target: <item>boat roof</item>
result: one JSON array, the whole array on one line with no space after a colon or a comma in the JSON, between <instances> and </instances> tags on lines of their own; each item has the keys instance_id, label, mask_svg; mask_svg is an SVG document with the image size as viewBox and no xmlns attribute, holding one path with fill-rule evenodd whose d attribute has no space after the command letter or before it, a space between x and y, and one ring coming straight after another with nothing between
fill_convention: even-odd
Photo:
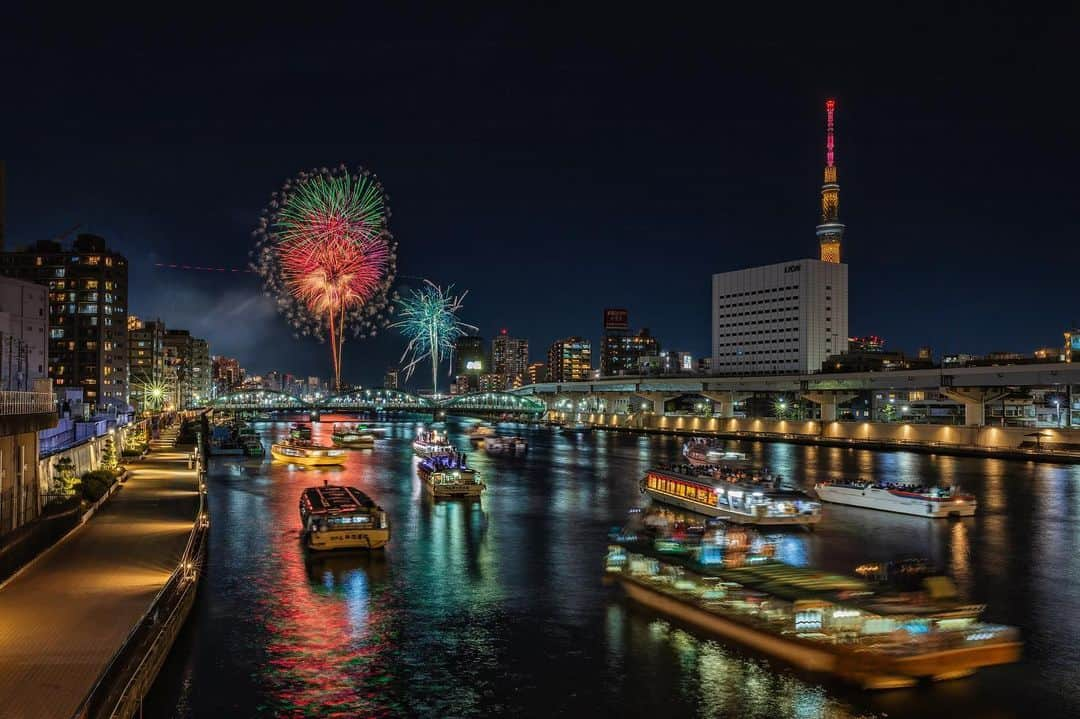
<instances>
[{"instance_id":1,"label":"boat roof","mask_svg":"<svg viewBox=\"0 0 1080 719\"><path fill-rule=\"evenodd\" d=\"M357 488L340 485L328 485L306 488L302 494L302 499L313 513L348 513L372 509L376 507L375 503L365 494Z\"/></svg>"}]
</instances>

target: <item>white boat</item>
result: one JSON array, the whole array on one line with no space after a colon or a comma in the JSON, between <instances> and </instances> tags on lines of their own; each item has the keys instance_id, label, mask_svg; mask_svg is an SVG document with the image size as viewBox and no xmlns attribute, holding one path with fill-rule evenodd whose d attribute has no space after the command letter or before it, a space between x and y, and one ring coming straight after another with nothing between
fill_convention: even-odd
<instances>
[{"instance_id":1,"label":"white boat","mask_svg":"<svg viewBox=\"0 0 1080 719\"><path fill-rule=\"evenodd\" d=\"M445 434L441 434L436 430L424 430L420 429L413 443L413 448L416 455L420 457L427 457L450 454L453 450L452 446L449 442Z\"/></svg>"},{"instance_id":2,"label":"white boat","mask_svg":"<svg viewBox=\"0 0 1080 719\"><path fill-rule=\"evenodd\" d=\"M499 456L519 456L525 454L527 450L527 440L520 437L493 436L484 439L484 449L487 454Z\"/></svg>"},{"instance_id":3,"label":"white boat","mask_svg":"<svg viewBox=\"0 0 1080 719\"><path fill-rule=\"evenodd\" d=\"M819 498L823 501L859 507L932 518L939 518L973 516L976 511L976 500L973 496L957 492L951 488L939 488L911 487L900 485L878 485L870 482L852 481L817 482L814 488Z\"/></svg>"},{"instance_id":4,"label":"white boat","mask_svg":"<svg viewBox=\"0 0 1080 719\"><path fill-rule=\"evenodd\" d=\"M801 492L761 489L741 483L736 483L707 475L687 474L672 470L651 468L641 483L641 490L656 501L739 524L766 526L812 526L821 520L820 504L809 499Z\"/></svg>"},{"instance_id":5,"label":"white boat","mask_svg":"<svg viewBox=\"0 0 1080 719\"><path fill-rule=\"evenodd\" d=\"M685 442L682 453L689 463L695 466L718 466L742 463L747 461L746 453L729 450L717 445L712 444L702 439Z\"/></svg>"}]
</instances>

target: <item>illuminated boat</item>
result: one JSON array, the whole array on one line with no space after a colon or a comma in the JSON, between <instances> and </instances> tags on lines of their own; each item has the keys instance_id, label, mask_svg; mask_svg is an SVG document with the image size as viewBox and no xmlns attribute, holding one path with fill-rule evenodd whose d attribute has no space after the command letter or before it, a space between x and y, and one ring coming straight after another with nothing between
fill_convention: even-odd
<instances>
[{"instance_id":1,"label":"illuminated boat","mask_svg":"<svg viewBox=\"0 0 1080 719\"><path fill-rule=\"evenodd\" d=\"M434 498L462 498L479 497L486 487L478 478L478 473L468 465L464 456L453 453L446 455L434 455L424 458L418 463L417 472Z\"/></svg>"},{"instance_id":2,"label":"illuminated boat","mask_svg":"<svg viewBox=\"0 0 1080 719\"><path fill-rule=\"evenodd\" d=\"M484 449L487 454L497 456L519 456L525 454L527 450L527 440L521 437L494 436L485 438L483 442Z\"/></svg>"},{"instance_id":3,"label":"illuminated boat","mask_svg":"<svg viewBox=\"0 0 1080 719\"><path fill-rule=\"evenodd\" d=\"M307 547L312 550L367 549L381 549L390 540L390 524L386 512L357 488L324 483L322 487L312 487L304 490L300 499L300 514L302 525L302 536Z\"/></svg>"},{"instance_id":4,"label":"illuminated boat","mask_svg":"<svg viewBox=\"0 0 1080 719\"><path fill-rule=\"evenodd\" d=\"M297 440L308 440L312 439L312 429L310 425L297 424L292 425L290 428L290 438Z\"/></svg>"},{"instance_id":5,"label":"illuminated boat","mask_svg":"<svg viewBox=\"0 0 1080 719\"><path fill-rule=\"evenodd\" d=\"M490 425L481 423L471 427L466 433L470 440L479 442L484 440L485 438L494 436L496 432L496 428Z\"/></svg>"},{"instance_id":6,"label":"illuminated boat","mask_svg":"<svg viewBox=\"0 0 1080 719\"><path fill-rule=\"evenodd\" d=\"M334 445L344 447L357 449L368 448L373 448L375 444L375 435L362 428L358 425L342 424L335 424L333 428L332 439Z\"/></svg>"},{"instance_id":7,"label":"illuminated boat","mask_svg":"<svg viewBox=\"0 0 1080 719\"><path fill-rule=\"evenodd\" d=\"M641 482L641 490L656 501L739 524L770 526L812 526L821 520L820 503L811 500L801 491L777 489L762 485L734 482L707 474L688 474L674 470L651 468Z\"/></svg>"},{"instance_id":8,"label":"illuminated boat","mask_svg":"<svg viewBox=\"0 0 1080 719\"><path fill-rule=\"evenodd\" d=\"M900 485L884 485L858 481L828 481L815 484L814 489L822 501L859 507L932 518L964 517L975 515L977 502L974 496L957 492L954 488L931 488Z\"/></svg>"},{"instance_id":9,"label":"illuminated boat","mask_svg":"<svg viewBox=\"0 0 1080 719\"><path fill-rule=\"evenodd\" d=\"M709 443L702 439L697 439L686 442L683 448L683 455L689 463L695 466L722 466L743 463L747 461L746 453L728 450L721 446Z\"/></svg>"},{"instance_id":10,"label":"illuminated boat","mask_svg":"<svg viewBox=\"0 0 1080 719\"><path fill-rule=\"evenodd\" d=\"M426 430L420 429L412 445L416 455L423 458L439 455L447 455L454 451L445 434L441 434L436 430Z\"/></svg>"},{"instance_id":11,"label":"illuminated boat","mask_svg":"<svg viewBox=\"0 0 1080 719\"><path fill-rule=\"evenodd\" d=\"M680 555L632 537L630 541L608 547L606 576L623 589L629 598L664 615L807 670L834 676L871 690L912 686L924 678L940 681L968 676L980 667L1018 662L1022 646L1016 628L986 623L979 619L984 605L967 604L958 599L951 581L944 577L926 578L921 593L889 593L859 579L826 573L816 569L794 567L764 558L735 567L703 562L701 550Z\"/></svg>"},{"instance_id":12,"label":"illuminated boat","mask_svg":"<svg viewBox=\"0 0 1080 719\"><path fill-rule=\"evenodd\" d=\"M345 450L327 446L316 445L310 442L298 440L288 440L280 442L276 442L271 445L271 453L274 458L281 461L308 466L329 465L343 465L347 456Z\"/></svg>"}]
</instances>

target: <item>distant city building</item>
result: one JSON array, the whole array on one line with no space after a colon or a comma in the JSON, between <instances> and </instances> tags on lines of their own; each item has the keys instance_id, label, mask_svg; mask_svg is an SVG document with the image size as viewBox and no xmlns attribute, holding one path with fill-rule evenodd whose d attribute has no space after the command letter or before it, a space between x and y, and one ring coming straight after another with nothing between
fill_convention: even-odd
<instances>
[{"instance_id":1,"label":"distant city building","mask_svg":"<svg viewBox=\"0 0 1080 719\"><path fill-rule=\"evenodd\" d=\"M693 373L696 369L693 357L690 352L668 351L662 351L659 353L661 373L666 374Z\"/></svg>"},{"instance_id":2,"label":"distant city building","mask_svg":"<svg viewBox=\"0 0 1080 719\"><path fill-rule=\"evenodd\" d=\"M698 367L698 371L703 374L707 374L711 372L713 364L711 357L704 357L699 359L697 365Z\"/></svg>"},{"instance_id":3,"label":"distant city building","mask_svg":"<svg viewBox=\"0 0 1080 719\"><path fill-rule=\"evenodd\" d=\"M547 380L547 365L542 362L531 363L527 368L528 382L531 384L536 384Z\"/></svg>"},{"instance_id":4,"label":"distant city building","mask_svg":"<svg viewBox=\"0 0 1080 719\"><path fill-rule=\"evenodd\" d=\"M165 382L172 391L171 402L172 406L177 409L183 409L193 406L192 362L193 358L193 339L188 330L166 329L163 338L164 360L166 377Z\"/></svg>"},{"instance_id":5,"label":"distant city building","mask_svg":"<svg viewBox=\"0 0 1080 719\"><path fill-rule=\"evenodd\" d=\"M207 340L193 337L192 341L191 386L191 406L205 406L212 397L212 368L209 344Z\"/></svg>"},{"instance_id":6,"label":"distant city building","mask_svg":"<svg viewBox=\"0 0 1080 719\"><path fill-rule=\"evenodd\" d=\"M156 410L162 407L163 396L154 397L147 394L155 389L165 390L165 358L164 343L165 325L160 320L144 321L131 314L128 318L128 327L130 403L139 412Z\"/></svg>"},{"instance_id":7,"label":"distant city building","mask_svg":"<svg viewBox=\"0 0 1080 719\"><path fill-rule=\"evenodd\" d=\"M659 357L659 341L650 335L648 328L644 328L635 336L620 328L628 326L628 313L624 310L606 309L604 313L604 333L601 346L601 359L600 372L601 376L609 376L635 374L640 371L642 357ZM610 319L616 312L620 321L614 322Z\"/></svg>"},{"instance_id":8,"label":"distant city building","mask_svg":"<svg viewBox=\"0 0 1080 719\"><path fill-rule=\"evenodd\" d=\"M922 360L926 360L932 362L933 358L933 352L931 347L927 345L919 347L917 354L918 359Z\"/></svg>"},{"instance_id":9,"label":"distant city building","mask_svg":"<svg viewBox=\"0 0 1080 719\"><path fill-rule=\"evenodd\" d=\"M1071 362L1080 361L1080 329L1074 328L1064 333L1065 343L1064 342L1063 354L1066 362Z\"/></svg>"},{"instance_id":10,"label":"distant city building","mask_svg":"<svg viewBox=\"0 0 1080 719\"><path fill-rule=\"evenodd\" d=\"M505 375L494 373L485 373L478 376L478 391L488 392L489 391L502 391L506 389L506 379Z\"/></svg>"},{"instance_id":11,"label":"distant city building","mask_svg":"<svg viewBox=\"0 0 1080 719\"><path fill-rule=\"evenodd\" d=\"M721 375L788 373L810 373L819 371L827 358L847 351L848 325L848 265L809 259L793 261L713 275L713 332L712 371Z\"/></svg>"},{"instance_id":12,"label":"distant city building","mask_svg":"<svg viewBox=\"0 0 1080 719\"><path fill-rule=\"evenodd\" d=\"M212 372L214 391L217 395L226 394L243 383L244 379L244 373L237 359L223 356L215 356L212 360Z\"/></svg>"},{"instance_id":13,"label":"distant city building","mask_svg":"<svg viewBox=\"0 0 1080 719\"><path fill-rule=\"evenodd\" d=\"M588 379L591 373L591 344L589 340L577 336L555 341L551 346L548 355L548 370L550 381L557 382L568 382Z\"/></svg>"},{"instance_id":14,"label":"distant city building","mask_svg":"<svg viewBox=\"0 0 1080 719\"><path fill-rule=\"evenodd\" d=\"M35 380L47 377L48 355L48 291L44 285L0 276L0 386L5 390L31 391Z\"/></svg>"},{"instance_id":15,"label":"distant city building","mask_svg":"<svg viewBox=\"0 0 1080 719\"><path fill-rule=\"evenodd\" d=\"M453 354L454 365L453 370L456 380L456 392L461 395L479 388L479 376L483 373L489 371L486 344L482 337L474 335L466 335L457 338L454 343Z\"/></svg>"},{"instance_id":16,"label":"distant city building","mask_svg":"<svg viewBox=\"0 0 1080 719\"><path fill-rule=\"evenodd\" d=\"M385 372L383 387L386 389L399 389L399 373L397 369L390 368Z\"/></svg>"},{"instance_id":17,"label":"distant city building","mask_svg":"<svg viewBox=\"0 0 1080 719\"><path fill-rule=\"evenodd\" d=\"M528 339L516 338L509 336L508 330L503 328L492 342L491 363L490 373L504 375L504 388L513 385L516 377L520 381L525 375L529 361Z\"/></svg>"},{"instance_id":18,"label":"distant city building","mask_svg":"<svg viewBox=\"0 0 1080 719\"><path fill-rule=\"evenodd\" d=\"M110 402L126 406L128 402L127 290L128 272L127 260L120 254L108 250L104 239L95 235L79 234L70 250L55 241L40 241L27 249L0 253L0 274L47 286L49 290L49 329L48 374L57 388L82 388L85 402L93 409Z\"/></svg>"},{"instance_id":19,"label":"distant city building","mask_svg":"<svg viewBox=\"0 0 1080 719\"><path fill-rule=\"evenodd\" d=\"M885 350L885 340L875 335L868 335L861 337L850 337L848 340L848 351L853 352L881 352Z\"/></svg>"},{"instance_id":20,"label":"distant city building","mask_svg":"<svg viewBox=\"0 0 1080 719\"><path fill-rule=\"evenodd\" d=\"M457 395L466 394L471 391L470 388L471 386L468 375L458 375L450 386L450 395Z\"/></svg>"},{"instance_id":21,"label":"distant city building","mask_svg":"<svg viewBox=\"0 0 1080 719\"><path fill-rule=\"evenodd\" d=\"M276 391L281 391L282 387L282 380L281 373L276 370L272 370L263 376L263 384L264 388Z\"/></svg>"}]
</instances>

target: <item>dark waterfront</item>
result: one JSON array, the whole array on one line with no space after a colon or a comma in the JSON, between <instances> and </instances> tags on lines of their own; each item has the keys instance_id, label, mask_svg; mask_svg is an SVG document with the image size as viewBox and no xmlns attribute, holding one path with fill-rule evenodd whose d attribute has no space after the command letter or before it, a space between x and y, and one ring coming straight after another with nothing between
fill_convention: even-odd
<instances>
[{"instance_id":1,"label":"dark waterfront","mask_svg":"<svg viewBox=\"0 0 1080 719\"><path fill-rule=\"evenodd\" d=\"M914 554L928 557L951 573L969 598L987 604L986 619L1021 627L1025 644L1023 663L980 671L974 678L906 690L867 693L799 672L689 631L630 604L601 583L608 530L623 523L628 508L646 503L637 483L651 462L675 460L681 446L675 439L604 432L574 436L547 429L500 428L527 436L531 447L525 460L498 460L470 452L488 487L481 503L431 502L416 476L410 446L415 424L401 421L374 450L351 452L346 469L297 470L278 463L229 457L212 460L209 477L212 530L209 562L195 610L146 705L147 717L553 716L948 717L1075 716L1080 710L1080 526L1079 467L746 442L741 448L789 478L872 477L901 481L951 482L979 497L979 516L961 521L935 521L830 505L817 531L783 533L778 556L785 561L849 573L861 562ZM302 489L326 480L360 486L392 515L393 535L385 555L306 556L298 541L297 501ZM460 449L468 448L461 424L448 422L451 438ZM286 432L288 424L258 425L265 437ZM316 428L328 442L331 423Z\"/></svg>"}]
</instances>

